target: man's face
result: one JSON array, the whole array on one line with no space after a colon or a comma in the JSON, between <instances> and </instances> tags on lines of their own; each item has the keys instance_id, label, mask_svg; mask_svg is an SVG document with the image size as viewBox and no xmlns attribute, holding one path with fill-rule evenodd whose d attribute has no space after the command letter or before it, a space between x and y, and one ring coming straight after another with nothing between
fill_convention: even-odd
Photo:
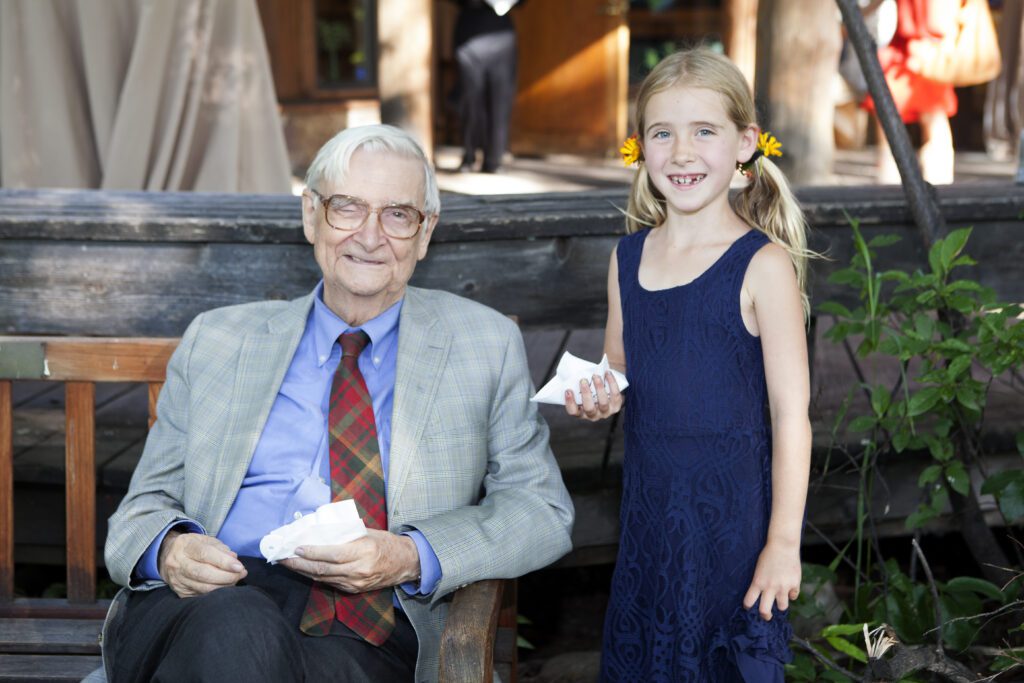
<instances>
[{"instance_id":1,"label":"man's face","mask_svg":"<svg viewBox=\"0 0 1024 683\"><path fill-rule=\"evenodd\" d=\"M374 309L371 317L391 306L401 298L419 260L425 257L437 216L428 216L416 236L410 239L391 238L382 230L379 214L372 211L360 228L349 231L334 229L326 222L323 205L307 192L303 198L303 220L305 237L313 246L316 260L323 273L325 303L349 323L351 317L368 309ZM338 194L359 198L374 209L389 205L408 205L424 211L424 180L422 163L386 151L370 152L361 149L353 153L345 180L338 184L312 188L325 198Z\"/></svg>"}]
</instances>

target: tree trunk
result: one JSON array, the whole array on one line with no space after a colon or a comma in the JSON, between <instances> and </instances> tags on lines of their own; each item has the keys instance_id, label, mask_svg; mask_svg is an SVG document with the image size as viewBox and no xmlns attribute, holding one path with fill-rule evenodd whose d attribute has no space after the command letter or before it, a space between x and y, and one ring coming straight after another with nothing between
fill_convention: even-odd
<instances>
[{"instance_id":1,"label":"tree trunk","mask_svg":"<svg viewBox=\"0 0 1024 683\"><path fill-rule=\"evenodd\" d=\"M756 60L758 0L724 0L723 7L725 19L724 24L724 40L726 53L732 61L736 64L747 79L752 89L754 85Z\"/></svg>"},{"instance_id":2,"label":"tree trunk","mask_svg":"<svg viewBox=\"0 0 1024 683\"><path fill-rule=\"evenodd\" d=\"M822 185L831 181L834 152L833 124L834 110L832 91L841 45L841 34L834 4L819 0L760 0L758 8L756 97L765 114L762 125L772 131L782 144L783 157L778 162L794 185Z\"/></svg>"}]
</instances>

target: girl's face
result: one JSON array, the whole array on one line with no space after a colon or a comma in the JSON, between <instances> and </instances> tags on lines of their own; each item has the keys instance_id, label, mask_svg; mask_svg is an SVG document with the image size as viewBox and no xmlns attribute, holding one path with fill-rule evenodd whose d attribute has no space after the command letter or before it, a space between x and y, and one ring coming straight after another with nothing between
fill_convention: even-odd
<instances>
[{"instance_id":1,"label":"girl's face","mask_svg":"<svg viewBox=\"0 0 1024 683\"><path fill-rule=\"evenodd\" d=\"M666 199L669 213L693 215L711 205L727 203L727 192L738 162L746 162L756 149L758 129L751 125L741 131L730 121L721 95L711 89L682 86L675 86L653 95L648 102L646 110L646 130L641 131L644 162L652 182Z\"/></svg>"}]
</instances>

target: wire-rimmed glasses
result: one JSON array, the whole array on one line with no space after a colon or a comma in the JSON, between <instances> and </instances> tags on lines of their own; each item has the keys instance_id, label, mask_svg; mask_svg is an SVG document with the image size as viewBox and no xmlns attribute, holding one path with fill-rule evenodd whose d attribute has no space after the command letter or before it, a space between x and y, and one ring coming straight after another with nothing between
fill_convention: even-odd
<instances>
[{"instance_id":1,"label":"wire-rimmed glasses","mask_svg":"<svg viewBox=\"0 0 1024 683\"><path fill-rule=\"evenodd\" d=\"M326 222L332 229L348 232L353 232L361 229L371 214L377 214L379 223L383 231L388 237L405 240L414 238L418 233L426 216L422 211L412 206L400 204L390 204L374 208L360 198L342 194L337 194L325 197L315 190L309 189L310 193L316 197L323 207Z\"/></svg>"}]
</instances>

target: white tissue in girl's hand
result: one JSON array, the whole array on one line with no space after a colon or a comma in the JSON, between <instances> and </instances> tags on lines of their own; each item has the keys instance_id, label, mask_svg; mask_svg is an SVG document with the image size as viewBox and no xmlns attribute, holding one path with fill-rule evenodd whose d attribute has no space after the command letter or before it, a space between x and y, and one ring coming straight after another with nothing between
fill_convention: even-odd
<instances>
[{"instance_id":1,"label":"white tissue in girl's hand","mask_svg":"<svg viewBox=\"0 0 1024 683\"><path fill-rule=\"evenodd\" d=\"M340 545L357 539L367 534L366 528L357 511L354 500L349 499L320 506L316 511L293 522L273 530L260 540L260 551L270 563L296 556L294 552L295 548L305 545Z\"/></svg>"},{"instance_id":2,"label":"white tissue in girl's hand","mask_svg":"<svg viewBox=\"0 0 1024 683\"><path fill-rule=\"evenodd\" d=\"M596 364L579 358L566 351L559 361L554 377L539 390L530 400L534 402L564 405L566 390L572 390L577 404L582 403L582 396L580 390L580 381L586 379L590 385L591 392L595 391L593 384L593 375L598 375L603 378L609 370L607 355L603 356L600 363ZM628 385L625 375L613 369L610 371L616 382L620 391L625 390Z\"/></svg>"}]
</instances>

